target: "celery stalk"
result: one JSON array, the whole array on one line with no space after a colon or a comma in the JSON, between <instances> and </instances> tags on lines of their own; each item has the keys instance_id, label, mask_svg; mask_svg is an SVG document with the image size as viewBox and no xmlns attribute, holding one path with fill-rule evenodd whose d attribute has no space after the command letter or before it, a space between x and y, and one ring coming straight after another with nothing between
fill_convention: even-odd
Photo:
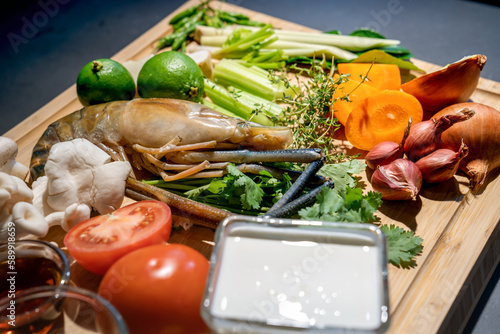
<instances>
[{"instance_id":1,"label":"celery stalk","mask_svg":"<svg viewBox=\"0 0 500 334\"><path fill-rule=\"evenodd\" d=\"M223 87L205 78L205 95L215 104L223 108L228 110L241 118L255 122L264 125L272 125L272 122L269 116L262 113L255 114L254 111L258 108L253 104L236 98L233 94Z\"/></svg>"},{"instance_id":2,"label":"celery stalk","mask_svg":"<svg viewBox=\"0 0 500 334\"><path fill-rule=\"evenodd\" d=\"M205 98L204 97L201 101L201 103L207 107L219 112L220 113L229 117L232 117L241 118L241 117L234 113L220 106Z\"/></svg>"},{"instance_id":3,"label":"celery stalk","mask_svg":"<svg viewBox=\"0 0 500 334\"><path fill-rule=\"evenodd\" d=\"M278 104L257 96L241 90L234 87L227 87L228 91L236 95L238 100L242 101L246 104L254 105L256 107L261 106L263 107L263 111L267 113L271 116L279 117L282 116L283 111L284 107L283 107Z\"/></svg>"},{"instance_id":4,"label":"celery stalk","mask_svg":"<svg viewBox=\"0 0 500 334\"><path fill-rule=\"evenodd\" d=\"M286 96L294 96L297 89L296 87L288 87L280 80L273 80L269 73L269 72L255 66L250 66L248 67L236 61L227 59L222 59L214 68L214 77L217 83L226 86L232 86L271 101L277 98L282 98Z\"/></svg>"}]
</instances>

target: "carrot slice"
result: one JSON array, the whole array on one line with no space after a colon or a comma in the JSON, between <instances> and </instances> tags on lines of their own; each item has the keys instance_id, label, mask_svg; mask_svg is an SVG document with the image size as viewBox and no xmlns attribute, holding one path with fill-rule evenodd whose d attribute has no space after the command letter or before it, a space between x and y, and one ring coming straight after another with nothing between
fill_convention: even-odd
<instances>
[{"instance_id":1,"label":"carrot slice","mask_svg":"<svg viewBox=\"0 0 500 334\"><path fill-rule=\"evenodd\" d=\"M368 79L365 82L367 85L381 90L385 89L394 90L400 90L401 86L401 74L398 66L393 64L382 64L360 63L338 63L338 69L339 73L350 74L350 79L361 81L366 75Z\"/></svg>"},{"instance_id":2,"label":"carrot slice","mask_svg":"<svg viewBox=\"0 0 500 334\"><path fill-rule=\"evenodd\" d=\"M356 107L356 103L363 100L365 98L378 92L378 90L356 80L350 78L347 82L340 84L335 91L330 110L334 112L334 116L338 119L341 124L345 126L350 113Z\"/></svg>"},{"instance_id":3,"label":"carrot slice","mask_svg":"<svg viewBox=\"0 0 500 334\"><path fill-rule=\"evenodd\" d=\"M400 144L406 127L411 116L413 124L422 121L423 113L423 109L420 103L416 98L409 94L401 91L389 90L384 90L366 98L357 104L357 108L352 111L349 116L345 128L345 134L348 141L355 147L359 149L369 151L377 144L384 141L392 141Z\"/></svg>"}]
</instances>

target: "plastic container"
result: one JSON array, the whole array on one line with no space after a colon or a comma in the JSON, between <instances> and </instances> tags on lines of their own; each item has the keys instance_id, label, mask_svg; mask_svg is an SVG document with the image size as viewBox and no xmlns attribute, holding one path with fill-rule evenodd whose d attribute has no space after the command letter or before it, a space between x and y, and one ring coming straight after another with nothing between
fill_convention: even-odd
<instances>
[{"instance_id":1,"label":"plastic container","mask_svg":"<svg viewBox=\"0 0 500 334\"><path fill-rule=\"evenodd\" d=\"M223 221L216 230L215 245L211 260L211 268L201 310L204 319L215 333L334 333L338 332L361 333L383 333L388 326L389 314L387 276L387 255L385 235L373 224L339 223L240 216L233 216Z\"/></svg>"}]
</instances>

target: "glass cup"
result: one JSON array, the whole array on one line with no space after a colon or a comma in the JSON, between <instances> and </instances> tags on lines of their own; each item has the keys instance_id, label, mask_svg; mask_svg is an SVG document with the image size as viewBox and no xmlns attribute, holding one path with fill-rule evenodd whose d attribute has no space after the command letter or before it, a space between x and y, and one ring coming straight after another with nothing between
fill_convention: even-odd
<instances>
[{"instance_id":1,"label":"glass cup","mask_svg":"<svg viewBox=\"0 0 500 334\"><path fill-rule=\"evenodd\" d=\"M48 242L40 240L18 240L18 241L0 244L0 298L10 295L11 296L29 288L45 285L68 285L70 280L70 264L65 254L56 246Z\"/></svg>"},{"instance_id":2,"label":"glass cup","mask_svg":"<svg viewBox=\"0 0 500 334\"><path fill-rule=\"evenodd\" d=\"M68 333L75 334L84 333L129 334L128 330L123 319L118 311L106 300L92 291L68 285L50 286L36 287L24 290L16 295L14 308L10 298L7 297L0 299L0 321L2 333L17 334L31 333L44 334L48 333L57 334L64 334Z\"/></svg>"},{"instance_id":3,"label":"glass cup","mask_svg":"<svg viewBox=\"0 0 500 334\"><path fill-rule=\"evenodd\" d=\"M10 330L9 317L14 318L15 313L14 308L10 303L15 303L18 295L34 287L45 286L64 286L69 284L70 278L70 264L65 254L56 246L48 242L40 240L18 240L0 245L0 298L2 301L2 312L0 312L0 333L15 333ZM40 301L33 301L32 305L44 308L49 307ZM6 308L3 308L5 303ZM22 311L18 309L17 312Z\"/></svg>"}]
</instances>

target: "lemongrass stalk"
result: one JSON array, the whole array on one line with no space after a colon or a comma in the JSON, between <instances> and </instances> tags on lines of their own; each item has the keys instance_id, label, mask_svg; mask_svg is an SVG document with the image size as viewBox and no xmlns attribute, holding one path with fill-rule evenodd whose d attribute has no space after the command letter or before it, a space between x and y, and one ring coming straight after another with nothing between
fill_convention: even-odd
<instances>
[{"instance_id":1,"label":"lemongrass stalk","mask_svg":"<svg viewBox=\"0 0 500 334\"><path fill-rule=\"evenodd\" d=\"M248 53L253 48L257 45L267 46L272 41L278 38L276 37L271 37L273 35L272 25L269 24L257 30L253 30L253 32L247 35L241 36L239 40L236 41L229 45L222 45L222 49L219 50L212 53L212 57L217 59L228 58L240 58L244 54ZM270 36L271 40L268 40Z\"/></svg>"},{"instance_id":2,"label":"lemongrass stalk","mask_svg":"<svg viewBox=\"0 0 500 334\"><path fill-rule=\"evenodd\" d=\"M258 123L262 125L272 125L270 117L262 113L255 114L254 111L256 109L253 104L237 99L233 94L223 87L205 78L205 93L210 100L215 104L237 115L238 117Z\"/></svg>"},{"instance_id":3,"label":"lemongrass stalk","mask_svg":"<svg viewBox=\"0 0 500 334\"><path fill-rule=\"evenodd\" d=\"M279 39L262 48L261 51L283 50L298 49L314 51L321 51L328 54L330 59L332 55L336 59L346 60L348 61L357 58L357 55L349 51L334 46L323 44L316 44L283 40ZM201 41L201 45L214 48L222 46L228 36L202 36ZM292 50L288 54L294 54Z\"/></svg>"},{"instance_id":4,"label":"lemongrass stalk","mask_svg":"<svg viewBox=\"0 0 500 334\"><path fill-rule=\"evenodd\" d=\"M278 98L282 98L286 96L294 96L296 91L296 87L288 87L282 80L278 80L274 78L266 71L255 66L250 66L248 67L236 61L227 59L222 59L214 68L214 77L218 84L225 86L233 86L242 90L261 97L271 101Z\"/></svg>"},{"instance_id":5,"label":"lemongrass stalk","mask_svg":"<svg viewBox=\"0 0 500 334\"><path fill-rule=\"evenodd\" d=\"M343 35L327 34L319 32L307 32L277 29L274 29L274 33L278 36L278 40L312 44L319 44L339 47L339 48L350 51L358 52L376 48L380 48L386 46L399 45L401 41L397 40L355 36ZM221 29L208 27L198 27L200 28L197 32L199 42L205 36L226 36L236 29L241 29L254 30L259 28L252 27L232 26Z\"/></svg>"}]
</instances>

